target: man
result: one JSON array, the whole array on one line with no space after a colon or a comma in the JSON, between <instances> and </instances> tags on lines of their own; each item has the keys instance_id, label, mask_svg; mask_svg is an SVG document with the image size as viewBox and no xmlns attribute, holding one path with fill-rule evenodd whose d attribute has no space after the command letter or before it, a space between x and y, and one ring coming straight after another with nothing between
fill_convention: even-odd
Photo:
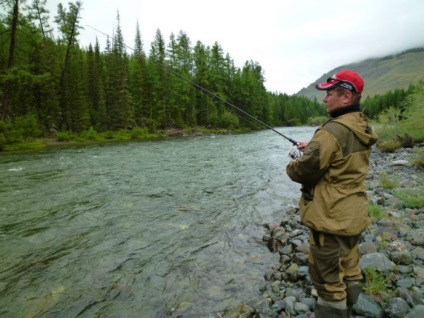
<instances>
[{"instance_id":1,"label":"man","mask_svg":"<svg viewBox=\"0 0 424 318\"><path fill-rule=\"evenodd\" d=\"M318 128L310 142L300 142L297 147L304 154L287 165L286 170L289 177L294 181L302 185L301 191L300 208L301 222L310 229L309 274L319 296L315 308L315 318L350 317L352 306L357 302L361 289L363 279L359 265L360 255L358 248L361 234L369 224L368 209L368 202L365 185L365 179L368 171L371 146L376 143L377 137L372 131L367 118L360 110L360 101L364 83L360 75L350 70L342 70L324 82L316 85L317 90L326 90L326 95L323 101L331 118Z\"/></svg>"}]
</instances>

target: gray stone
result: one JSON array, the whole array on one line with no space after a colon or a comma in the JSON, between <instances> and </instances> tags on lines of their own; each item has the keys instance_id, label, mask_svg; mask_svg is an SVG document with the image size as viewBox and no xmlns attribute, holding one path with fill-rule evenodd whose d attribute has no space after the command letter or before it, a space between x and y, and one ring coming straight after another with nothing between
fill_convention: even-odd
<instances>
[{"instance_id":1,"label":"gray stone","mask_svg":"<svg viewBox=\"0 0 424 318\"><path fill-rule=\"evenodd\" d=\"M409 161L405 160L396 160L394 161L389 165L394 166L402 166L406 167L410 166L410 165Z\"/></svg>"},{"instance_id":2,"label":"gray stone","mask_svg":"<svg viewBox=\"0 0 424 318\"><path fill-rule=\"evenodd\" d=\"M405 279L401 279L396 282L396 284L398 287L411 288L413 285L412 281L410 281L412 280L407 278Z\"/></svg>"},{"instance_id":3,"label":"gray stone","mask_svg":"<svg viewBox=\"0 0 424 318\"><path fill-rule=\"evenodd\" d=\"M283 302L285 303L285 311L292 315L295 315L296 313L294 307L294 306L296 302L296 298L291 296L283 298Z\"/></svg>"},{"instance_id":4,"label":"gray stone","mask_svg":"<svg viewBox=\"0 0 424 318\"><path fill-rule=\"evenodd\" d=\"M377 252L377 248L375 244L373 242L369 241L370 242L365 242L361 244L360 244L359 248L362 255L367 254L375 253Z\"/></svg>"},{"instance_id":5,"label":"gray stone","mask_svg":"<svg viewBox=\"0 0 424 318\"><path fill-rule=\"evenodd\" d=\"M413 257L414 258L422 260L424 260L424 248L420 247L418 247L413 250L412 251L411 253Z\"/></svg>"},{"instance_id":6,"label":"gray stone","mask_svg":"<svg viewBox=\"0 0 424 318\"><path fill-rule=\"evenodd\" d=\"M392 271L393 267L395 266L384 254L378 253L370 253L372 254L367 254L362 256L361 258L360 265L361 269L368 268L374 269L378 270L382 272L388 272Z\"/></svg>"},{"instance_id":7,"label":"gray stone","mask_svg":"<svg viewBox=\"0 0 424 318\"><path fill-rule=\"evenodd\" d=\"M305 304L300 302L296 302L294 308L297 313L306 313L310 312L310 310L309 306Z\"/></svg>"},{"instance_id":8,"label":"gray stone","mask_svg":"<svg viewBox=\"0 0 424 318\"><path fill-rule=\"evenodd\" d=\"M383 318L384 316L384 311L372 297L361 293L358 299L357 303L354 307L354 311L358 314L362 316L368 317Z\"/></svg>"},{"instance_id":9,"label":"gray stone","mask_svg":"<svg viewBox=\"0 0 424 318\"><path fill-rule=\"evenodd\" d=\"M408 314L403 317L405 318L415 318L424 317L424 305L418 305L414 307Z\"/></svg>"},{"instance_id":10,"label":"gray stone","mask_svg":"<svg viewBox=\"0 0 424 318\"><path fill-rule=\"evenodd\" d=\"M402 251L395 251L390 254L391 258L391 259L395 264L408 265L412 264L413 261L412 256L410 252L406 250Z\"/></svg>"},{"instance_id":11,"label":"gray stone","mask_svg":"<svg viewBox=\"0 0 424 318\"><path fill-rule=\"evenodd\" d=\"M419 286L420 285L424 283L424 268L419 266L413 266L413 271L415 275L416 282Z\"/></svg>"},{"instance_id":12,"label":"gray stone","mask_svg":"<svg viewBox=\"0 0 424 318\"><path fill-rule=\"evenodd\" d=\"M397 297L390 299L388 303L384 306L384 311L388 317L393 318L403 318L410 310L410 308L406 301L401 298Z\"/></svg>"},{"instance_id":13,"label":"gray stone","mask_svg":"<svg viewBox=\"0 0 424 318\"><path fill-rule=\"evenodd\" d=\"M293 249L291 245L283 245L285 246L281 246L278 251L281 255L288 255L292 253L293 251Z\"/></svg>"},{"instance_id":14,"label":"gray stone","mask_svg":"<svg viewBox=\"0 0 424 318\"><path fill-rule=\"evenodd\" d=\"M412 242L410 243L417 246L424 246L424 229L416 229L418 230L413 230L408 233L407 236L408 241Z\"/></svg>"}]
</instances>

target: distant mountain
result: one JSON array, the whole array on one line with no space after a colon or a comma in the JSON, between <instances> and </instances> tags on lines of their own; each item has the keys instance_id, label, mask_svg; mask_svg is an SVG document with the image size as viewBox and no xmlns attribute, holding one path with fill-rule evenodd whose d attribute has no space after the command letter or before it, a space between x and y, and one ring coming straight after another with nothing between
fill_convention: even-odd
<instances>
[{"instance_id":1,"label":"distant mountain","mask_svg":"<svg viewBox=\"0 0 424 318\"><path fill-rule=\"evenodd\" d=\"M350 69L356 71L364 78L365 86L363 94L363 98L369 96L373 96L379 94L383 94L391 90L398 88L407 88L410 84L414 84L421 80L424 80L424 47L405 51L401 53L380 58L375 58L369 59L356 63L347 64L336 68L325 74L307 87L299 91L296 95L301 96L305 96L311 99L317 98L319 102L323 97L323 93L319 91L314 87L315 83L324 81L341 69Z\"/></svg>"}]
</instances>

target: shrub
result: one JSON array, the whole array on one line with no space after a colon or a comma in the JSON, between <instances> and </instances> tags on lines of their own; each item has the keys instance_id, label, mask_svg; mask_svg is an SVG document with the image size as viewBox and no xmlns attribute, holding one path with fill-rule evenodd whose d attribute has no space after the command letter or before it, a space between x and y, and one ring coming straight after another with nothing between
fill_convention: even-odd
<instances>
[{"instance_id":1,"label":"shrub","mask_svg":"<svg viewBox=\"0 0 424 318\"><path fill-rule=\"evenodd\" d=\"M424 141L424 129L422 129L422 124L424 120L424 113L422 110L422 106L424 103L424 82L417 85L412 93L406 98L401 107L404 111L403 113L398 109L391 107L379 115L378 119L380 124L376 130L379 137L378 147L383 151L390 152L400 147L412 147L417 142Z\"/></svg>"},{"instance_id":2,"label":"shrub","mask_svg":"<svg viewBox=\"0 0 424 318\"><path fill-rule=\"evenodd\" d=\"M13 124L13 129L21 134L24 139L29 139L41 136L41 130L39 127L38 121L34 115L27 115L25 116L16 118Z\"/></svg>"},{"instance_id":3,"label":"shrub","mask_svg":"<svg viewBox=\"0 0 424 318\"><path fill-rule=\"evenodd\" d=\"M61 142L70 141L72 138L72 136L70 132L68 131L61 131L57 133L56 138L59 142Z\"/></svg>"},{"instance_id":4,"label":"shrub","mask_svg":"<svg viewBox=\"0 0 424 318\"><path fill-rule=\"evenodd\" d=\"M27 116L17 117L13 122L8 120L6 121L0 121L0 148L3 149L5 145L18 143L22 142L26 140L31 140L41 135L41 131L38 124L36 117L32 115L25 115Z\"/></svg>"},{"instance_id":5,"label":"shrub","mask_svg":"<svg viewBox=\"0 0 424 318\"><path fill-rule=\"evenodd\" d=\"M90 127L87 131L82 132L80 136L82 140L96 140L97 138L97 132L94 128Z\"/></svg>"},{"instance_id":6,"label":"shrub","mask_svg":"<svg viewBox=\"0 0 424 318\"><path fill-rule=\"evenodd\" d=\"M104 137L107 139L114 139L114 133L111 131L107 131L104 133Z\"/></svg>"},{"instance_id":7,"label":"shrub","mask_svg":"<svg viewBox=\"0 0 424 318\"><path fill-rule=\"evenodd\" d=\"M239 124L239 120L237 116L236 115L226 111L222 114L220 119L219 122L219 126L223 128L229 129L233 129L237 127Z\"/></svg>"},{"instance_id":8,"label":"shrub","mask_svg":"<svg viewBox=\"0 0 424 318\"><path fill-rule=\"evenodd\" d=\"M141 139L146 135L146 131L145 129L138 127L134 127L130 132L130 138L133 140L137 139Z\"/></svg>"}]
</instances>

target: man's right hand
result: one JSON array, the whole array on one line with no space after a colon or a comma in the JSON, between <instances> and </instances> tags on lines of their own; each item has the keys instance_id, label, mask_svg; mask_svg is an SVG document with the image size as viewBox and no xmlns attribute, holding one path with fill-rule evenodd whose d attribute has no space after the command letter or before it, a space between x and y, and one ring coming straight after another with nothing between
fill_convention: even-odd
<instances>
[{"instance_id":1,"label":"man's right hand","mask_svg":"<svg viewBox=\"0 0 424 318\"><path fill-rule=\"evenodd\" d=\"M306 147L308 144L308 142L301 141L303 142L298 142L297 147L298 150L303 152Z\"/></svg>"}]
</instances>

